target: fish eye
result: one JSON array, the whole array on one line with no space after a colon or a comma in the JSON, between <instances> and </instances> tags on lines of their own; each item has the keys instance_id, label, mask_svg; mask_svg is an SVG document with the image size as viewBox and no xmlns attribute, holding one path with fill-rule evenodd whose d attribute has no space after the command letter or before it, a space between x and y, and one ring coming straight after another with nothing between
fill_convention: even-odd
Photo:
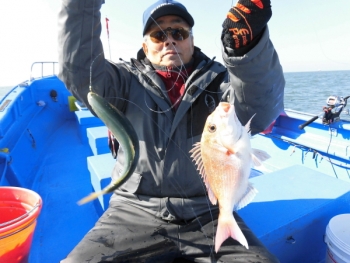
<instances>
[{"instance_id":1,"label":"fish eye","mask_svg":"<svg viewBox=\"0 0 350 263\"><path fill-rule=\"evenodd\" d=\"M216 130L216 125L215 124L211 124L208 126L208 130L210 133L214 133Z\"/></svg>"}]
</instances>

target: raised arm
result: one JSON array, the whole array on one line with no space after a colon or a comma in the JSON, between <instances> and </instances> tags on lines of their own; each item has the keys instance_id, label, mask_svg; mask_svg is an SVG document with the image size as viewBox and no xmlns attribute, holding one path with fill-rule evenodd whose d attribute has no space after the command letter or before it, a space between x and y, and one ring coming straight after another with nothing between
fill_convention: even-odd
<instances>
[{"instance_id":1,"label":"raised arm","mask_svg":"<svg viewBox=\"0 0 350 263\"><path fill-rule=\"evenodd\" d=\"M251 126L253 134L260 132L267 128L278 116L284 109L283 100L285 83L282 68L280 64L278 56L270 39L267 24L272 14L269 0L239 0L237 4L229 10L227 17L224 21L222 35L222 52L224 61L229 71L231 84L235 92L235 109L240 120L244 125L255 113Z\"/></svg>"},{"instance_id":2,"label":"raised arm","mask_svg":"<svg viewBox=\"0 0 350 263\"><path fill-rule=\"evenodd\" d=\"M118 96L123 96L121 88L117 90L117 87L122 87L122 79L121 75L123 70L105 60L102 44L100 39L101 29L101 18L100 9L104 1L100 0L63 0L61 10L59 14L59 33L58 37L59 47L59 77L74 96L89 106L87 100L87 93L89 92L90 80L94 92L98 93L103 96L109 99L113 104L117 105L117 101L112 100Z\"/></svg>"}]
</instances>

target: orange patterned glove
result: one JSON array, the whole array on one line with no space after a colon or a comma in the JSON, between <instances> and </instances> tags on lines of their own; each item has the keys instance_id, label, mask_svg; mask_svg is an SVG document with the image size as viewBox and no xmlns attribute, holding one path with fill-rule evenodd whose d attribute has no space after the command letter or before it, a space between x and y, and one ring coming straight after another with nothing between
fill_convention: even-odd
<instances>
[{"instance_id":1,"label":"orange patterned glove","mask_svg":"<svg viewBox=\"0 0 350 263\"><path fill-rule=\"evenodd\" d=\"M227 17L223 23L222 40L225 46L236 50L249 45L255 38L261 34L264 28L267 24L272 15L270 0L239 0L236 5L229 10Z\"/></svg>"}]
</instances>

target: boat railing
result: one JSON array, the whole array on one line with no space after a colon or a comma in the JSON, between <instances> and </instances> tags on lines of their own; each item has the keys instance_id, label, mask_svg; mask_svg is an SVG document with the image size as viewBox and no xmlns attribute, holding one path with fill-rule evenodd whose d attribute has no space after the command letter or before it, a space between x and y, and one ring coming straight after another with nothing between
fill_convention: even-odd
<instances>
[{"instance_id":1,"label":"boat railing","mask_svg":"<svg viewBox=\"0 0 350 263\"><path fill-rule=\"evenodd\" d=\"M29 81L27 80L20 83L8 91L4 96L0 97L0 112L4 111L5 108L8 107L12 99L8 99L8 96L15 90L19 87L28 87L32 81L49 76L53 76L58 74L58 62L52 61L38 61L40 62L36 62L32 63L30 71L30 76Z\"/></svg>"},{"instance_id":2,"label":"boat railing","mask_svg":"<svg viewBox=\"0 0 350 263\"><path fill-rule=\"evenodd\" d=\"M58 62L50 61L43 61L41 62L34 62L31 67L30 77L30 81L34 80L36 78L42 78L45 76L53 75L57 75L58 68L57 66Z\"/></svg>"}]
</instances>

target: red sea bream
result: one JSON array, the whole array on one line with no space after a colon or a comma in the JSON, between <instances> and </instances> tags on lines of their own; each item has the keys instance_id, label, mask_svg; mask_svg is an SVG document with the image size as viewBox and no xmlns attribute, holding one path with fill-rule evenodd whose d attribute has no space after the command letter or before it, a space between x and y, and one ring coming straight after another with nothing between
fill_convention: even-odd
<instances>
[{"instance_id":1,"label":"red sea bream","mask_svg":"<svg viewBox=\"0 0 350 263\"><path fill-rule=\"evenodd\" d=\"M209 198L212 204L219 204L219 212L218 224L215 241L215 251L217 252L222 244L227 238L232 237L248 249L248 244L246 239L234 218L233 214L233 210L237 210L247 205L256 195L257 191L248 180L252 165L261 165L261 161L268 159L269 155L263 151L252 149L250 143L250 120L244 128L238 119L234 110L234 106L222 101L217 107L213 113L208 116L200 142L194 145L194 147L191 151L192 157L195 161L206 186Z\"/></svg>"}]
</instances>

